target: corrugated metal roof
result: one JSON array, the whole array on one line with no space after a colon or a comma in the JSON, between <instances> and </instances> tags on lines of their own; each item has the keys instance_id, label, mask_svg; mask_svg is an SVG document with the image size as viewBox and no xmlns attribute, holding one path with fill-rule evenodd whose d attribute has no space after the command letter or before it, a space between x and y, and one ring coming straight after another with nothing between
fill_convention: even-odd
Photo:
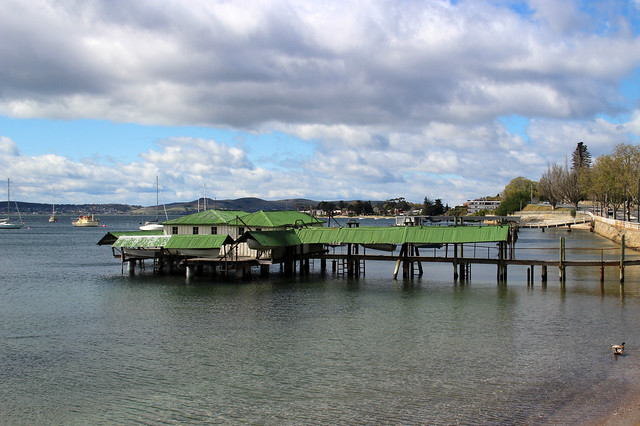
<instances>
[{"instance_id":1,"label":"corrugated metal roof","mask_svg":"<svg viewBox=\"0 0 640 426\"><path fill-rule=\"evenodd\" d=\"M214 209L188 215L187 215L164 222L162 223L165 225L221 225L225 224L239 216L241 217L248 215L248 213L240 210L219 210Z\"/></svg>"},{"instance_id":2,"label":"corrugated metal roof","mask_svg":"<svg viewBox=\"0 0 640 426\"><path fill-rule=\"evenodd\" d=\"M164 231L160 230L155 231L131 231L113 232L109 232L104 236L102 238L97 244L100 245L112 245L121 235L137 236L162 235Z\"/></svg>"},{"instance_id":3,"label":"corrugated metal roof","mask_svg":"<svg viewBox=\"0 0 640 426\"><path fill-rule=\"evenodd\" d=\"M141 236L123 235L118 238L112 247L137 248L156 248L179 249L212 249L219 248L225 244L229 244L233 243L233 239L228 235L173 235L151 236Z\"/></svg>"},{"instance_id":4,"label":"corrugated metal roof","mask_svg":"<svg viewBox=\"0 0 640 426\"><path fill-rule=\"evenodd\" d=\"M222 235L218 234L219 235L172 235L168 242L166 243L165 248L170 249L212 249L219 248L225 244L229 244L233 243L233 239L227 234Z\"/></svg>"},{"instance_id":5,"label":"corrugated metal roof","mask_svg":"<svg viewBox=\"0 0 640 426\"><path fill-rule=\"evenodd\" d=\"M237 240L240 242L246 241L250 239L256 240L263 248L286 247L302 244L299 238L293 230L281 230L279 231L252 231L246 232Z\"/></svg>"},{"instance_id":6,"label":"corrugated metal roof","mask_svg":"<svg viewBox=\"0 0 640 426\"><path fill-rule=\"evenodd\" d=\"M290 226L316 225L324 222L323 221L305 213L294 211L260 211L246 215L237 221L233 220L229 223L240 226L247 226L253 228L270 228Z\"/></svg>"},{"instance_id":7,"label":"corrugated metal roof","mask_svg":"<svg viewBox=\"0 0 640 426\"><path fill-rule=\"evenodd\" d=\"M453 226L441 227L437 226L429 227L425 226L413 227L407 227L406 243L463 243L507 241L509 234L509 225L499 225L497 226Z\"/></svg>"},{"instance_id":8,"label":"corrugated metal roof","mask_svg":"<svg viewBox=\"0 0 640 426\"><path fill-rule=\"evenodd\" d=\"M363 244L382 244L386 243L395 244L411 243L416 244L430 244L487 242L506 241L509 233L509 225L479 227L475 226L453 226L449 227L431 226L401 227L370 227L348 228L311 228L295 230L298 236L303 244L344 244L348 243Z\"/></svg>"},{"instance_id":9,"label":"corrugated metal roof","mask_svg":"<svg viewBox=\"0 0 640 426\"><path fill-rule=\"evenodd\" d=\"M113 247L136 248L160 248L165 246L168 241L171 237L170 235L152 236L121 235L113 244Z\"/></svg>"},{"instance_id":10,"label":"corrugated metal roof","mask_svg":"<svg viewBox=\"0 0 640 426\"><path fill-rule=\"evenodd\" d=\"M356 228L309 228L296 230L298 236L304 244L343 244L347 243L368 244L390 243L395 244L400 244L404 243L406 228L402 227L360 227Z\"/></svg>"}]
</instances>

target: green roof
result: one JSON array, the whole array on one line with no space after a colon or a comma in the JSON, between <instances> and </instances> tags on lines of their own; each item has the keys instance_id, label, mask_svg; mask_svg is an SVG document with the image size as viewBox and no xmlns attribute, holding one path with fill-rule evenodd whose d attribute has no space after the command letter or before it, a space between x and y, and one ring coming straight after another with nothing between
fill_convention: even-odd
<instances>
[{"instance_id":1,"label":"green roof","mask_svg":"<svg viewBox=\"0 0 640 426\"><path fill-rule=\"evenodd\" d=\"M233 239L228 234L219 234L215 235L172 235L168 242L164 247L170 249L206 249L219 248L225 244L229 244L233 243Z\"/></svg>"},{"instance_id":2,"label":"green roof","mask_svg":"<svg viewBox=\"0 0 640 426\"><path fill-rule=\"evenodd\" d=\"M136 248L156 248L179 249L206 249L219 248L225 244L229 244L233 243L233 239L227 234L221 235L172 235L150 236L144 236L122 235L113 243L113 247Z\"/></svg>"},{"instance_id":3,"label":"green roof","mask_svg":"<svg viewBox=\"0 0 640 426\"><path fill-rule=\"evenodd\" d=\"M113 247L138 248L138 247L153 248L157 248L164 247L168 241L171 237L170 235L150 236L142 236L126 235L122 235L113 243Z\"/></svg>"},{"instance_id":4,"label":"green roof","mask_svg":"<svg viewBox=\"0 0 640 426\"><path fill-rule=\"evenodd\" d=\"M136 236L141 236L162 235L164 231L160 230L155 231L129 231L113 232L109 232L104 236L102 238L97 244L100 245L112 245L119 237L123 235Z\"/></svg>"},{"instance_id":5,"label":"green roof","mask_svg":"<svg viewBox=\"0 0 640 426\"><path fill-rule=\"evenodd\" d=\"M163 225L223 225L239 216L242 217L247 215L249 213L238 210L217 210L213 209L187 215L164 222Z\"/></svg>"},{"instance_id":6,"label":"green roof","mask_svg":"<svg viewBox=\"0 0 640 426\"><path fill-rule=\"evenodd\" d=\"M323 223L323 221L305 213L294 211L258 211L239 218L242 220L233 220L228 223L239 226L246 226L252 228L275 228L289 226L298 226L315 225Z\"/></svg>"},{"instance_id":7,"label":"green roof","mask_svg":"<svg viewBox=\"0 0 640 426\"><path fill-rule=\"evenodd\" d=\"M406 243L466 243L507 241L510 229L509 225L499 225L497 226L451 226L441 227L437 226L433 227L424 226L414 227L407 227Z\"/></svg>"},{"instance_id":8,"label":"green roof","mask_svg":"<svg viewBox=\"0 0 640 426\"><path fill-rule=\"evenodd\" d=\"M296 233L303 244L345 244L349 243L362 244L401 244L405 243L422 244L468 243L477 242L488 242L507 241L509 230L508 224L498 226L452 226L448 227L432 226L402 227L370 227L348 228L317 228L297 229Z\"/></svg>"},{"instance_id":9,"label":"green roof","mask_svg":"<svg viewBox=\"0 0 640 426\"><path fill-rule=\"evenodd\" d=\"M278 231L249 231L244 233L238 240L238 242L244 242L250 239L256 240L258 244L265 248L284 247L292 246L302 244L299 238L293 230L280 230Z\"/></svg>"}]
</instances>

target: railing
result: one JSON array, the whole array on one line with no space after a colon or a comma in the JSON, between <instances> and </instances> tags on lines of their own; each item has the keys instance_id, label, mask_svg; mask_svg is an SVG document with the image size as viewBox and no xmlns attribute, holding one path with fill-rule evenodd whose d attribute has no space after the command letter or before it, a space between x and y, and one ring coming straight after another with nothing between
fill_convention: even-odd
<instances>
[{"instance_id":1,"label":"railing","mask_svg":"<svg viewBox=\"0 0 640 426\"><path fill-rule=\"evenodd\" d=\"M595 215L589 211L588 213L594 220L614 226L620 228L640 231L640 223L621 220L615 219L605 218L601 216Z\"/></svg>"}]
</instances>

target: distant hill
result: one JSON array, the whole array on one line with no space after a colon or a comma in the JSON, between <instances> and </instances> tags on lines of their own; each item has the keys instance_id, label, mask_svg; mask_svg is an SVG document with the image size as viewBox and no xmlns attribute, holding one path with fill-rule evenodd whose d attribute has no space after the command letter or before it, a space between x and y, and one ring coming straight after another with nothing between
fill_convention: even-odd
<instances>
[{"instance_id":1,"label":"distant hill","mask_svg":"<svg viewBox=\"0 0 640 426\"><path fill-rule=\"evenodd\" d=\"M234 200L213 200L208 198L206 204L208 209L240 210L251 212L262 210L305 210L316 207L319 202L307 199L289 199L270 201L257 198L242 198ZM111 204L55 204L56 214L63 215L73 215L88 214L92 211L96 214L118 214L151 215L155 214L155 206L145 206L109 203ZM187 202L173 203L164 205L168 214L175 215L191 214L204 209L204 199ZM21 214L51 214L52 206L48 203L31 203L18 201L17 205ZM0 215L6 215L7 205L6 201L0 201ZM11 205L11 215L16 214L14 201ZM164 206L160 206L161 214Z\"/></svg>"}]
</instances>

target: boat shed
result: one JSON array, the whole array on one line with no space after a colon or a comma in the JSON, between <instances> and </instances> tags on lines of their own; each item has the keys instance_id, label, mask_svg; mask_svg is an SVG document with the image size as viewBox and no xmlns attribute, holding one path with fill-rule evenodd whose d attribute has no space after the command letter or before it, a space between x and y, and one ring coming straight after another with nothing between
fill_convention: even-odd
<instances>
[{"instance_id":1,"label":"boat shed","mask_svg":"<svg viewBox=\"0 0 640 426\"><path fill-rule=\"evenodd\" d=\"M289 228L322 227L325 222L306 213L295 211L259 211L243 216L239 216L230 222L244 230L251 230L260 231L264 229L269 230L283 230ZM238 234L242 235L243 231Z\"/></svg>"},{"instance_id":2,"label":"boat shed","mask_svg":"<svg viewBox=\"0 0 640 426\"><path fill-rule=\"evenodd\" d=\"M230 223L236 218L246 216L250 213L238 210L220 210L212 209L172 219L163 223L164 229L164 233L170 235L223 235L228 234L233 238L237 238L242 234L237 232L237 227Z\"/></svg>"},{"instance_id":3,"label":"boat shed","mask_svg":"<svg viewBox=\"0 0 640 426\"><path fill-rule=\"evenodd\" d=\"M408 243L417 245L432 244L445 244L491 242L508 242L510 234L510 227L506 224L496 226L423 226L401 227L368 227L346 228L314 228L300 229L295 231L302 244L320 244L333 245L356 244L364 245L391 244L403 244Z\"/></svg>"}]
</instances>

